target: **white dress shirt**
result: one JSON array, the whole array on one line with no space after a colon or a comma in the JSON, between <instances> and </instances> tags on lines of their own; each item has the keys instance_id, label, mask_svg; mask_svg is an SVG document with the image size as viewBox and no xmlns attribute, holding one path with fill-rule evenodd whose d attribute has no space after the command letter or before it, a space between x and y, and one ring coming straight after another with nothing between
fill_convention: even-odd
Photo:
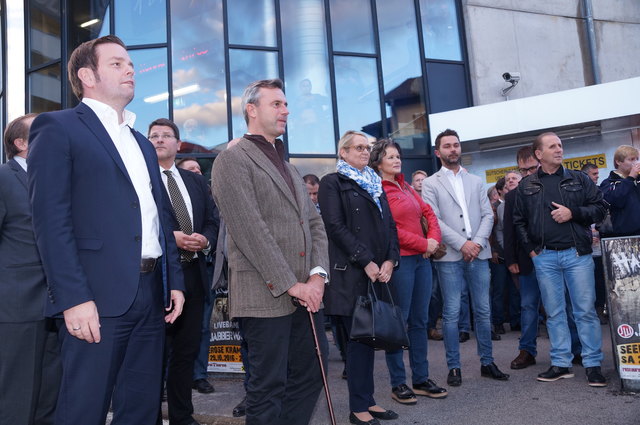
<instances>
[{"instance_id":1,"label":"white dress shirt","mask_svg":"<svg viewBox=\"0 0 640 425\"><path fill-rule=\"evenodd\" d=\"M189 194L182 178L174 163L171 168L167 171L171 171L172 175L176 182L182 196L185 202L193 228L193 208ZM166 174L163 173L168 170L166 170L160 166L160 170L163 182L168 194L169 194L168 182L168 178Z\"/></svg>"},{"instance_id":2,"label":"white dress shirt","mask_svg":"<svg viewBox=\"0 0 640 425\"><path fill-rule=\"evenodd\" d=\"M441 169L451 184L454 190L458 204L460 205L462 210L465 227L465 232L469 240L472 236L472 232L468 209L467 207L462 177L463 169L460 167L457 173L455 173L451 170L443 166Z\"/></svg>"},{"instance_id":3,"label":"white dress shirt","mask_svg":"<svg viewBox=\"0 0 640 425\"><path fill-rule=\"evenodd\" d=\"M25 173L27 170L27 162L25 158L17 155L12 158L24 169Z\"/></svg>"},{"instance_id":4,"label":"white dress shirt","mask_svg":"<svg viewBox=\"0 0 640 425\"><path fill-rule=\"evenodd\" d=\"M118 123L117 112L110 106L102 102L85 97L82 101L93 110L109 135L115 146L123 162L138 197L140 208L142 227L142 241L141 258L159 258L162 254L162 249L159 242L159 219L157 206L153 197L150 176L141 149L131 131L135 120L135 113L125 110L123 116L124 120L122 124Z\"/></svg>"}]
</instances>

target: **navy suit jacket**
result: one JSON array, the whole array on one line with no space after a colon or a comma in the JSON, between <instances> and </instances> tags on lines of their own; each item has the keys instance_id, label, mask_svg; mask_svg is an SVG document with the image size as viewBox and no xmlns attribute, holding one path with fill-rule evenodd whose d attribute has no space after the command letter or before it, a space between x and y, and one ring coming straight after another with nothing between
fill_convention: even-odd
<instances>
[{"instance_id":1,"label":"navy suit jacket","mask_svg":"<svg viewBox=\"0 0 640 425\"><path fill-rule=\"evenodd\" d=\"M217 237L219 229L219 214L206 180L203 176L183 169L177 168L180 174L189 194L191 200L193 215L193 231L206 237L209 242L211 249L215 250L217 242ZM203 252L199 250L198 255L205 297L209 299L210 285L210 281L207 276L206 259ZM180 230L177 220L175 217L174 230Z\"/></svg>"},{"instance_id":2,"label":"navy suit jacket","mask_svg":"<svg viewBox=\"0 0 640 425\"><path fill-rule=\"evenodd\" d=\"M46 295L46 288L43 270L34 237L31 216L31 209L27 189L27 172L12 158L6 164L0 165L0 301L0 322L16 323L43 320Z\"/></svg>"},{"instance_id":3,"label":"navy suit jacket","mask_svg":"<svg viewBox=\"0 0 640 425\"><path fill-rule=\"evenodd\" d=\"M69 308L91 300L95 301L100 316L116 317L126 313L135 298L139 285L142 236L141 214L138 197L122 160L112 140L94 112L85 103L80 103L76 108L40 114L32 123L30 139L28 183L32 207L34 231L47 278L48 290L47 316L55 316ZM144 136L132 129L133 134L143 154L150 177L150 186L157 206L160 225L159 237L163 252L161 265L165 302L168 306L170 289L185 290L176 244L172 230L172 208L163 188L154 147Z\"/></svg>"}]
</instances>

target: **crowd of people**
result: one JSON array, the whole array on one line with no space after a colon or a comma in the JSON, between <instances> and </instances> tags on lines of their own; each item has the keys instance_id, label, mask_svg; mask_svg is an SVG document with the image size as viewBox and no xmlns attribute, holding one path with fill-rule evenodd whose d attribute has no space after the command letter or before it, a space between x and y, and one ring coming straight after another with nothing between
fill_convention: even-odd
<instances>
[{"instance_id":1,"label":"crowd of people","mask_svg":"<svg viewBox=\"0 0 640 425\"><path fill-rule=\"evenodd\" d=\"M0 388L12 388L0 398L0 424L104 424L110 407L113 411L112 424L161 424L161 400L166 397L170 425L195 425L192 391L215 392L207 374L210 318L217 291L228 287L229 315L240 324L246 396L233 411L250 425L308 424L322 388L320 357L326 366L328 343L324 331L318 334L317 358L311 324L323 330L326 314L345 365L350 423L374 425L400 416L374 399L374 348L349 338L357 297L366 295L370 284L388 285L400 309L409 340L410 385L402 350L386 351L390 399L404 405L416 405L419 396L442 400L449 392L429 376L428 340L444 340L449 387L462 386L460 347L474 330L482 377L504 382L510 379L494 362L491 343L505 333L504 322L522 335L511 369L523 369L536 363L538 325L544 320L551 343L549 368L536 378L545 383L573 377L572 363L584 365L588 386L604 387L601 321L607 320L599 237L639 235L640 219L635 212L640 205L638 149L622 145L614 154L615 168L598 188L598 168L589 164L580 172L563 167L563 143L555 133L543 133L516 154L517 171L509 171L488 193L482 180L461 165L462 147L459 135L449 128L436 137L434 151L442 166L431 177L419 169L405 182L400 145L389 138L372 143L364 133L348 130L338 141L336 171L321 177L300 174L285 158L284 134L289 112L281 80L256 80L244 90L241 107L249 131L216 157L209 186L194 158L175 159L182 143L177 125L164 117L151 122L146 137L134 129L135 114L125 109L134 96L134 69L124 44L113 35L80 44L69 60L69 81L80 103L73 109L19 117L6 127L3 144L9 161L0 167L0 292L6 301L0 313L0 344ZM436 328L441 315L442 333Z\"/></svg>"}]
</instances>

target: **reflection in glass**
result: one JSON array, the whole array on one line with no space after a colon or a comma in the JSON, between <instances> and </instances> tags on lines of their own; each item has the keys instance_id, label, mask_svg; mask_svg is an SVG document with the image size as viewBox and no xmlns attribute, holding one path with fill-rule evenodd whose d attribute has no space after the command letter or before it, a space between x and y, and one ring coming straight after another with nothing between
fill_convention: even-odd
<instances>
[{"instance_id":1,"label":"reflection in glass","mask_svg":"<svg viewBox=\"0 0 640 425\"><path fill-rule=\"evenodd\" d=\"M134 100L126 107L136 114L135 128L143 134L147 135L148 125L157 118L168 118L168 92L167 61L167 53L166 48L155 48L157 49L129 50L129 54L134 64L136 88Z\"/></svg>"},{"instance_id":2,"label":"reflection in glass","mask_svg":"<svg viewBox=\"0 0 640 425\"><path fill-rule=\"evenodd\" d=\"M166 32L166 25L167 9L165 0L142 1L120 0L115 0L114 10L115 12L115 34L122 39L127 46L156 43L164 43L167 41Z\"/></svg>"},{"instance_id":3,"label":"reflection in glass","mask_svg":"<svg viewBox=\"0 0 640 425\"><path fill-rule=\"evenodd\" d=\"M275 10L273 0L228 0L227 5L229 44L276 47L276 29Z\"/></svg>"},{"instance_id":4,"label":"reflection in glass","mask_svg":"<svg viewBox=\"0 0 640 425\"><path fill-rule=\"evenodd\" d=\"M52 111L61 109L61 73L60 64L58 63L36 71L29 74L28 80L29 88L29 112L38 113Z\"/></svg>"},{"instance_id":5,"label":"reflection in glass","mask_svg":"<svg viewBox=\"0 0 640 425\"><path fill-rule=\"evenodd\" d=\"M427 148L427 121L425 115L425 107L421 63L416 19L413 6L413 0L396 0L392 2L377 0L377 7L381 56L385 93L385 103L390 135L401 146L404 154L426 154Z\"/></svg>"},{"instance_id":6,"label":"reflection in glass","mask_svg":"<svg viewBox=\"0 0 640 425\"><path fill-rule=\"evenodd\" d=\"M29 3L29 13L30 21L29 26L30 66L34 67L51 61L60 59L61 51L60 2L56 1L40 0L31 0Z\"/></svg>"},{"instance_id":7,"label":"reflection in glass","mask_svg":"<svg viewBox=\"0 0 640 425\"><path fill-rule=\"evenodd\" d=\"M336 171L337 158L290 158L289 162L296 167L301 176L308 174L314 174L321 179L328 174Z\"/></svg>"},{"instance_id":8,"label":"reflection in glass","mask_svg":"<svg viewBox=\"0 0 640 425\"><path fill-rule=\"evenodd\" d=\"M455 0L420 0L420 4L424 43L426 52L426 57L430 59L437 59L458 61L462 60Z\"/></svg>"},{"instance_id":9,"label":"reflection in glass","mask_svg":"<svg viewBox=\"0 0 640 425\"><path fill-rule=\"evenodd\" d=\"M470 101L467 95L465 69L463 64L431 62L427 61L427 78L429 90L430 108L430 113L435 113L459 109L471 106Z\"/></svg>"},{"instance_id":10,"label":"reflection in glass","mask_svg":"<svg viewBox=\"0 0 640 425\"><path fill-rule=\"evenodd\" d=\"M204 0L200 2L185 2L181 0L171 0L172 46L173 118L180 131L183 142L180 152L210 152L213 147L228 142L226 93L224 60L224 47L222 17L222 0Z\"/></svg>"},{"instance_id":11,"label":"reflection in glass","mask_svg":"<svg viewBox=\"0 0 640 425\"><path fill-rule=\"evenodd\" d=\"M431 164L432 160L426 158L412 159L402 157L402 172L405 176L405 180L409 183L411 182L413 171L420 170L424 171L428 173L432 168ZM403 155L406 153L403 149Z\"/></svg>"},{"instance_id":12,"label":"reflection in glass","mask_svg":"<svg viewBox=\"0 0 640 425\"><path fill-rule=\"evenodd\" d=\"M335 56L334 60L336 84L337 110L339 121L339 133L343 134L346 130L355 130L362 131L376 138L383 137L381 124L378 82L375 59L371 58L339 56Z\"/></svg>"},{"instance_id":13,"label":"reflection in glass","mask_svg":"<svg viewBox=\"0 0 640 425\"><path fill-rule=\"evenodd\" d=\"M338 51L364 53L375 53L374 38L370 0L330 0L330 6L331 24L333 44L333 50Z\"/></svg>"},{"instance_id":14,"label":"reflection in glass","mask_svg":"<svg viewBox=\"0 0 640 425\"><path fill-rule=\"evenodd\" d=\"M322 0L281 0L284 73L286 77L286 91L290 114L287 126L289 153L320 153L331 154L335 153L335 147L327 49L327 40L324 24L324 9Z\"/></svg>"},{"instance_id":15,"label":"reflection in glass","mask_svg":"<svg viewBox=\"0 0 640 425\"><path fill-rule=\"evenodd\" d=\"M239 137L246 133L247 129L241 108L241 96L246 86L250 83L257 80L279 78L278 67L278 52L229 49L229 62L231 89L232 121L233 138Z\"/></svg>"}]
</instances>

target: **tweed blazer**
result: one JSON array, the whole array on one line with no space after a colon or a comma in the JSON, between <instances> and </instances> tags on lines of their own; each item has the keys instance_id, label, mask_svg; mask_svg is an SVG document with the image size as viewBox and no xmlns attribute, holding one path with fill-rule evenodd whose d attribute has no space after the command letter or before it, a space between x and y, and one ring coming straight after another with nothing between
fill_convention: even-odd
<instances>
[{"instance_id":1,"label":"tweed blazer","mask_svg":"<svg viewBox=\"0 0 640 425\"><path fill-rule=\"evenodd\" d=\"M442 236L442 241L447 247L447 254L438 261L457 261L463 259L460 249L468 239L465 227L462 208L457 199L454 189L444 171L440 170L423 181L422 196L424 201L430 205L438 218ZM465 198L471 226L471 240L480 245L482 249L478 257L480 259L487 259L491 257L491 250L489 242L489 237L491 233L494 219L493 212L487 196L486 191L480 178L461 169Z\"/></svg>"},{"instance_id":2,"label":"tweed blazer","mask_svg":"<svg viewBox=\"0 0 640 425\"><path fill-rule=\"evenodd\" d=\"M228 231L229 305L231 317L278 317L293 313L295 309L287 290L298 282L307 282L311 268L319 266L329 271L327 239L323 222L308 194L304 182L294 166L286 163L295 186L295 196L277 169L253 142L243 138L238 144L222 152L215 161L212 174L212 184L213 194Z\"/></svg>"}]
</instances>

